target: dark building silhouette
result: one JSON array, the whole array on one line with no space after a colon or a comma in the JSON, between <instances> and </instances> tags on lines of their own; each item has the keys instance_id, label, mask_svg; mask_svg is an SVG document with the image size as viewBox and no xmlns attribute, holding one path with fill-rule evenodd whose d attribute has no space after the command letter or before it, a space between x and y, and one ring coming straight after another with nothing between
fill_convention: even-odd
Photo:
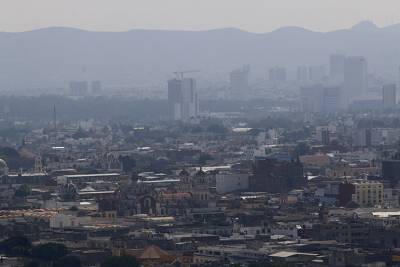
<instances>
[{"instance_id":1,"label":"dark building silhouette","mask_svg":"<svg viewBox=\"0 0 400 267\"><path fill-rule=\"evenodd\" d=\"M345 206L349 204L352 200L352 196L355 192L355 186L352 184L347 182L339 185L339 191L338 202L339 206Z\"/></svg>"},{"instance_id":2,"label":"dark building silhouette","mask_svg":"<svg viewBox=\"0 0 400 267\"><path fill-rule=\"evenodd\" d=\"M396 153L396 154L393 158L393 159L383 161L382 164L382 171L383 179L390 182L390 185L393 187L397 185L400 180L400 153Z\"/></svg>"},{"instance_id":3,"label":"dark building silhouette","mask_svg":"<svg viewBox=\"0 0 400 267\"><path fill-rule=\"evenodd\" d=\"M257 192L282 193L286 193L291 190L306 185L306 179L303 174L303 166L298 160L294 161L280 161L276 159L272 158L256 158L254 165L254 173L250 180L250 186L252 191Z\"/></svg>"}]
</instances>

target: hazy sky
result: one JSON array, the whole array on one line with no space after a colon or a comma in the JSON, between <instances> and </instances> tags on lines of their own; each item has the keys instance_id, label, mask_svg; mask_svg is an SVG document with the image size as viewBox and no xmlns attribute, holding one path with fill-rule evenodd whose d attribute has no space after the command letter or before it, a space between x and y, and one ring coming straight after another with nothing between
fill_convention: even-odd
<instances>
[{"instance_id":1,"label":"hazy sky","mask_svg":"<svg viewBox=\"0 0 400 267\"><path fill-rule=\"evenodd\" d=\"M347 28L362 20L370 20L381 26L400 22L400 0L0 0L0 31L21 31L52 26L66 26L94 30L105 30L120 31L138 28L196 30L200 30L227 27L235 27L254 32L267 32L283 26L299 26L318 31L327 31L340 28Z\"/></svg>"}]
</instances>

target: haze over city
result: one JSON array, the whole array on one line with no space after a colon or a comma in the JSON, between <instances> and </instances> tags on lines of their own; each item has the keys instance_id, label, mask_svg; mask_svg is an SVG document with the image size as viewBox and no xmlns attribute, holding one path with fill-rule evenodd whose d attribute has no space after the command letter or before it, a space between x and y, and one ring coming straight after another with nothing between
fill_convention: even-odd
<instances>
[{"instance_id":1,"label":"haze over city","mask_svg":"<svg viewBox=\"0 0 400 267\"><path fill-rule=\"evenodd\" d=\"M347 267L377 267L400 266L400 107L398 89L400 85L400 2L363 0L279 0L156 0L34 0L0 0L0 267Z\"/></svg>"}]
</instances>

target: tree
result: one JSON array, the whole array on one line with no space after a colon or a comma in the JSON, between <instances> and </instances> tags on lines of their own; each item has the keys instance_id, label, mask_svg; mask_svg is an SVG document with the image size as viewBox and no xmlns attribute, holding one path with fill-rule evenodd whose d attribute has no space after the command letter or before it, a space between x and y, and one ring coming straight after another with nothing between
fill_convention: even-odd
<instances>
[{"instance_id":1,"label":"tree","mask_svg":"<svg viewBox=\"0 0 400 267\"><path fill-rule=\"evenodd\" d=\"M66 246L62 244L56 243L47 243L45 244L41 244L37 246L32 249L32 255L33 257L43 261L53 262L67 255L68 251Z\"/></svg>"},{"instance_id":2,"label":"tree","mask_svg":"<svg viewBox=\"0 0 400 267\"><path fill-rule=\"evenodd\" d=\"M80 260L79 257L72 255L68 255L66 256L65 256L56 261L54 267L81 267L82 265Z\"/></svg>"},{"instance_id":3,"label":"tree","mask_svg":"<svg viewBox=\"0 0 400 267\"><path fill-rule=\"evenodd\" d=\"M140 267L140 263L138 262L136 258L129 256L110 256L112 257L108 257L105 261L101 263L101 267Z\"/></svg>"},{"instance_id":4,"label":"tree","mask_svg":"<svg viewBox=\"0 0 400 267\"><path fill-rule=\"evenodd\" d=\"M28 256L32 247L31 243L27 238L22 236L17 236L19 237L12 237L2 241L0 244L0 251L5 254L9 256Z\"/></svg>"}]
</instances>

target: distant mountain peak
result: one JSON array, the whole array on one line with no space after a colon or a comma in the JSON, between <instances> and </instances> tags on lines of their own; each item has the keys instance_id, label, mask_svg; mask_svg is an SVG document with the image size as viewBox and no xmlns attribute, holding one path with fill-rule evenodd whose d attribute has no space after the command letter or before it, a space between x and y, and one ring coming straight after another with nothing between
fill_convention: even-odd
<instances>
[{"instance_id":1,"label":"distant mountain peak","mask_svg":"<svg viewBox=\"0 0 400 267\"><path fill-rule=\"evenodd\" d=\"M359 23L358 23L351 28L351 29L356 30L363 31L367 31L376 30L380 28L376 25L376 24L371 21L363 21Z\"/></svg>"}]
</instances>

